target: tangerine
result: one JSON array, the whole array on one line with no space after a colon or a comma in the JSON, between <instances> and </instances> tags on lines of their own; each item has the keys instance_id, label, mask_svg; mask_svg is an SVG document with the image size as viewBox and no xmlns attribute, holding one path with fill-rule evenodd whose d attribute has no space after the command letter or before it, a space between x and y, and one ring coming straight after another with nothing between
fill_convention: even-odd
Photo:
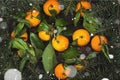
<instances>
[{"instance_id":1,"label":"tangerine","mask_svg":"<svg viewBox=\"0 0 120 80\"><path fill-rule=\"evenodd\" d=\"M49 41L50 39L50 34L46 31L40 31L38 34L39 38L44 41Z\"/></svg>"},{"instance_id":2,"label":"tangerine","mask_svg":"<svg viewBox=\"0 0 120 80\"><path fill-rule=\"evenodd\" d=\"M77 3L75 11L78 12L76 11L80 10L80 15L83 16L84 16L84 12L83 11L89 9L91 9L91 3L88 1L81 1ZM83 9L84 9L85 10L83 10Z\"/></svg>"},{"instance_id":3,"label":"tangerine","mask_svg":"<svg viewBox=\"0 0 120 80\"><path fill-rule=\"evenodd\" d=\"M20 37L24 39L24 41L27 41L28 39L28 33L26 32L24 33L20 36ZM16 37L14 35L14 31L12 31L11 35L11 39L12 38Z\"/></svg>"},{"instance_id":4,"label":"tangerine","mask_svg":"<svg viewBox=\"0 0 120 80\"><path fill-rule=\"evenodd\" d=\"M104 44L108 42L107 38L105 36L101 35L97 35L93 37L91 41L91 46L93 50L97 51L101 51L102 49L102 44Z\"/></svg>"},{"instance_id":5,"label":"tangerine","mask_svg":"<svg viewBox=\"0 0 120 80\"><path fill-rule=\"evenodd\" d=\"M64 64L60 63L55 67L55 71L54 69L56 77L59 79L66 79L67 77L65 74L65 70L63 65Z\"/></svg>"},{"instance_id":6,"label":"tangerine","mask_svg":"<svg viewBox=\"0 0 120 80\"><path fill-rule=\"evenodd\" d=\"M37 10L32 10L31 12L31 10L25 13L28 15L33 15L31 16L36 17L41 13Z\"/></svg>"},{"instance_id":7,"label":"tangerine","mask_svg":"<svg viewBox=\"0 0 120 80\"><path fill-rule=\"evenodd\" d=\"M69 41L68 38L62 35L59 35L55 37L52 39L52 45L54 49L61 52L62 51L66 50L67 49L69 45Z\"/></svg>"},{"instance_id":8,"label":"tangerine","mask_svg":"<svg viewBox=\"0 0 120 80\"><path fill-rule=\"evenodd\" d=\"M28 15L24 18L30 22L31 27L35 27L42 21L40 20L35 17L31 15Z\"/></svg>"},{"instance_id":9,"label":"tangerine","mask_svg":"<svg viewBox=\"0 0 120 80\"><path fill-rule=\"evenodd\" d=\"M84 66L80 64L75 64L77 65L74 65L77 70L80 70L84 68Z\"/></svg>"},{"instance_id":10,"label":"tangerine","mask_svg":"<svg viewBox=\"0 0 120 80\"><path fill-rule=\"evenodd\" d=\"M44 3L43 8L43 9L46 15L51 16L53 15L50 13L50 10L55 10L57 15L58 14L60 13L60 3L56 0L48 0Z\"/></svg>"},{"instance_id":11,"label":"tangerine","mask_svg":"<svg viewBox=\"0 0 120 80\"><path fill-rule=\"evenodd\" d=\"M88 44L90 40L90 35L88 31L84 29L79 29L77 30L73 33L72 38L73 40L77 40L78 47L79 46L84 46Z\"/></svg>"},{"instance_id":12,"label":"tangerine","mask_svg":"<svg viewBox=\"0 0 120 80\"><path fill-rule=\"evenodd\" d=\"M36 17L40 16L38 15L41 13L37 10L34 10L26 12L27 16L24 18L30 22L31 27L35 27L42 21Z\"/></svg>"}]
</instances>

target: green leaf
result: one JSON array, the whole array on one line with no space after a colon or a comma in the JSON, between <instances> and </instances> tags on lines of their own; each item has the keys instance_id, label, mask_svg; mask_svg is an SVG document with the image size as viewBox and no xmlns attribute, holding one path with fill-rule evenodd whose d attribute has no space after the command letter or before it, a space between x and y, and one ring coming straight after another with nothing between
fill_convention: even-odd
<instances>
[{"instance_id":1,"label":"green leaf","mask_svg":"<svg viewBox=\"0 0 120 80\"><path fill-rule=\"evenodd\" d=\"M74 26L77 26L78 21L79 23L80 17L80 10L78 11L77 12L74 18L75 18L74 21Z\"/></svg>"},{"instance_id":2,"label":"green leaf","mask_svg":"<svg viewBox=\"0 0 120 80\"><path fill-rule=\"evenodd\" d=\"M55 52L52 46L51 41L46 47L43 53L42 58L43 65L46 72L54 71L53 70L54 68L57 63Z\"/></svg>"},{"instance_id":3,"label":"green leaf","mask_svg":"<svg viewBox=\"0 0 120 80\"><path fill-rule=\"evenodd\" d=\"M27 52L33 56L35 56L35 52L33 48L34 47L30 47L28 50L27 48Z\"/></svg>"},{"instance_id":4,"label":"green leaf","mask_svg":"<svg viewBox=\"0 0 120 80\"><path fill-rule=\"evenodd\" d=\"M30 33L30 40L33 47L40 49L44 49L45 45L44 47L43 41L39 39L37 35L33 33Z\"/></svg>"},{"instance_id":5,"label":"green leaf","mask_svg":"<svg viewBox=\"0 0 120 80\"><path fill-rule=\"evenodd\" d=\"M62 34L67 36L71 36L73 34L73 30L71 29L74 29L70 27L68 28L64 31L62 31Z\"/></svg>"},{"instance_id":6,"label":"green leaf","mask_svg":"<svg viewBox=\"0 0 120 80\"><path fill-rule=\"evenodd\" d=\"M35 48L35 55L38 61L41 57L42 57L42 55L43 51L41 49Z\"/></svg>"},{"instance_id":7,"label":"green leaf","mask_svg":"<svg viewBox=\"0 0 120 80\"><path fill-rule=\"evenodd\" d=\"M37 63L37 58L36 57L29 54L29 59L30 63L35 64Z\"/></svg>"},{"instance_id":8,"label":"green leaf","mask_svg":"<svg viewBox=\"0 0 120 80\"><path fill-rule=\"evenodd\" d=\"M58 26L63 27L67 25L67 24L65 20L61 18L57 18L59 19L56 19L55 24L56 27L60 27Z\"/></svg>"},{"instance_id":9,"label":"green leaf","mask_svg":"<svg viewBox=\"0 0 120 80\"><path fill-rule=\"evenodd\" d=\"M49 10L50 14L54 17L57 13L56 10Z\"/></svg>"},{"instance_id":10,"label":"green leaf","mask_svg":"<svg viewBox=\"0 0 120 80\"><path fill-rule=\"evenodd\" d=\"M76 63L77 61L77 59L75 58L71 58L73 59L67 59L66 58L65 63L70 64Z\"/></svg>"},{"instance_id":11,"label":"green leaf","mask_svg":"<svg viewBox=\"0 0 120 80\"><path fill-rule=\"evenodd\" d=\"M20 52L20 57L23 58L26 56L26 50L19 49L21 50L19 50Z\"/></svg>"},{"instance_id":12,"label":"green leaf","mask_svg":"<svg viewBox=\"0 0 120 80\"><path fill-rule=\"evenodd\" d=\"M28 58L26 57L24 57L21 62L20 65L20 71L22 72L26 62L27 62Z\"/></svg>"},{"instance_id":13,"label":"green leaf","mask_svg":"<svg viewBox=\"0 0 120 80\"><path fill-rule=\"evenodd\" d=\"M18 22L23 23L26 25L27 25L28 28L32 27L30 26L30 22L28 20L22 19L18 19Z\"/></svg>"},{"instance_id":14,"label":"green leaf","mask_svg":"<svg viewBox=\"0 0 120 80\"><path fill-rule=\"evenodd\" d=\"M71 44L74 46L78 45L77 44L77 41L78 39L74 40L73 41Z\"/></svg>"},{"instance_id":15,"label":"green leaf","mask_svg":"<svg viewBox=\"0 0 120 80\"><path fill-rule=\"evenodd\" d=\"M15 36L19 34L24 27L24 23L21 22L19 23L18 24L14 30L14 34Z\"/></svg>"},{"instance_id":16,"label":"green leaf","mask_svg":"<svg viewBox=\"0 0 120 80\"><path fill-rule=\"evenodd\" d=\"M65 20L61 18L57 18L59 19L56 19L55 23L55 27L56 27L58 31L57 30L57 35L58 35L63 31L67 24Z\"/></svg>"},{"instance_id":17,"label":"green leaf","mask_svg":"<svg viewBox=\"0 0 120 80\"><path fill-rule=\"evenodd\" d=\"M89 55L85 58L87 59L91 59L96 57L98 53L99 52L91 52L93 53L89 53Z\"/></svg>"},{"instance_id":18,"label":"green leaf","mask_svg":"<svg viewBox=\"0 0 120 80\"><path fill-rule=\"evenodd\" d=\"M49 25L44 19L38 27L38 31L37 29L38 32L42 30L48 31L49 29Z\"/></svg>"},{"instance_id":19,"label":"green leaf","mask_svg":"<svg viewBox=\"0 0 120 80\"><path fill-rule=\"evenodd\" d=\"M23 39L15 38L10 42L10 47L14 48L19 49L25 50L28 49L28 45L27 44Z\"/></svg>"},{"instance_id":20,"label":"green leaf","mask_svg":"<svg viewBox=\"0 0 120 80\"><path fill-rule=\"evenodd\" d=\"M70 47L70 48L66 50L62 56L62 58L66 60L66 59L70 59L75 58L78 56L79 52L76 47Z\"/></svg>"},{"instance_id":21,"label":"green leaf","mask_svg":"<svg viewBox=\"0 0 120 80\"><path fill-rule=\"evenodd\" d=\"M29 59L30 63L35 64L37 63L37 60L34 49L35 48L31 47L30 48L26 50L28 59Z\"/></svg>"},{"instance_id":22,"label":"green leaf","mask_svg":"<svg viewBox=\"0 0 120 80\"><path fill-rule=\"evenodd\" d=\"M89 31L91 33L96 33L99 28L100 25L98 19L91 15L87 13L86 12L84 16L83 27Z\"/></svg>"},{"instance_id":23,"label":"green leaf","mask_svg":"<svg viewBox=\"0 0 120 80\"><path fill-rule=\"evenodd\" d=\"M110 58L109 57L109 50L107 44L103 44L102 47L102 52L103 52L105 57L106 57L109 62L111 62Z\"/></svg>"}]
</instances>

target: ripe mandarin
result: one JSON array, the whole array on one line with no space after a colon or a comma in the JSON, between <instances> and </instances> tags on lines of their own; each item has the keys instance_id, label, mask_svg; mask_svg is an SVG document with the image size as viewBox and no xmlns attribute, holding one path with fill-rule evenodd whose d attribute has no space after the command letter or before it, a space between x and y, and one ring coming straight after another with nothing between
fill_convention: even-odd
<instances>
[{"instance_id":1,"label":"ripe mandarin","mask_svg":"<svg viewBox=\"0 0 120 80\"><path fill-rule=\"evenodd\" d=\"M99 35L97 35L93 37L91 41L91 46L93 50L97 51L101 51L102 49L102 44L104 44L108 42L107 38L105 36Z\"/></svg>"},{"instance_id":2,"label":"ripe mandarin","mask_svg":"<svg viewBox=\"0 0 120 80\"><path fill-rule=\"evenodd\" d=\"M42 21L36 17L40 14L39 11L35 10L31 11L26 12L27 16L24 18L30 22L31 27L35 27Z\"/></svg>"},{"instance_id":3,"label":"ripe mandarin","mask_svg":"<svg viewBox=\"0 0 120 80\"><path fill-rule=\"evenodd\" d=\"M69 45L69 41L68 38L62 35L58 35L52 39L52 45L54 49L61 52L62 51L66 50L67 49Z\"/></svg>"},{"instance_id":4,"label":"ripe mandarin","mask_svg":"<svg viewBox=\"0 0 120 80\"><path fill-rule=\"evenodd\" d=\"M27 41L28 39L28 33L26 32L24 33L20 36L20 37L24 39L24 41ZM14 36L14 32L12 30L11 34L11 38L12 38L16 37Z\"/></svg>"},{"instance_id":5,"label":"ripe mandarin","mask_svg":"<svg viewBox=\"0 0 120 80\"><path fill-rule=\"evenodd\" d=\"M62 80L67 78L66 74L65 76L65 72L64 65L61 63L59 63L55 68L54 72L56 77L59 79L63 79Z\"/></svg>"},{"instance_id":6,"label":"ripe mandarin","mask_svg":"<svg viewBox=\"0 0 120 80\"><path fill-rule=\"evenodd\" d=\"M38 34L39 38L44 41L49 41L50 39L50 34L46 31L40 31Z\"/></svg>"},{"instance_id":7,"label":"ripe mandarin","mask_svg":"<svg viewBox=\"0 0 120 80\"><path fill-rule=\"evenodd\" d=\"M79 46L84 46L88 44L90 40L90 35L88 31L84 29L79 29L77 30L73 33L72 38L73 40L77 40L78 47Z\"/></svg>"},{"instance_id":8,"label":"ripe mandarin","mask_svg":"<svg viewBox=\"0 0 120 80\"><path fill-rule=\"evenodd\" d=\"M57 15L58 14L60 13L60 3L56 0L48 0L44 3L43 8L43 9L46 15L51 16L53 15L50 13L50 10L55 10Z\"/></svg>"},{"instance_id":9,"label":"ripe mandarin","mask_svg":"<svg viewBox=\"0 0 120 80\"><path fill-rule=\"evenodd\" d=\"M84 16L84 10L91 9L91 3L88 1L81 1L77 3L75 11L78 12L76 11L80 10L80 15L83 16Z\"/></svg>"}]
</instances>

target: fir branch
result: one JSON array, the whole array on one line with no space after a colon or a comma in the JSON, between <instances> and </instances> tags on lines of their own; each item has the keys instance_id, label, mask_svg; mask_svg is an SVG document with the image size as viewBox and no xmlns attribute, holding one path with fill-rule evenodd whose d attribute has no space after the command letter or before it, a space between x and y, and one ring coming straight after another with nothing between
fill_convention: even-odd
<instances>
[{"instance_id":1,"label":"fir branch","mask_svg":"<svg viewBox=\"0 0 120 80\"><path fill-rule=\"evenodd\" d=\"M33 74L37 79L38 77L38 75L29 64L27 67Z\"/></svg>"},{"instance_id":2,"label":"fir branch","mask_svg":"<svg viewBox=\"0 0 120 80\"><path fill-rule=\"evenodd\" d=\"M70 1L66 9L65 15L67 15L69 13L71 6L71 5L73 1L74 0L70 0Z\"/></svg>"}]
</instances>

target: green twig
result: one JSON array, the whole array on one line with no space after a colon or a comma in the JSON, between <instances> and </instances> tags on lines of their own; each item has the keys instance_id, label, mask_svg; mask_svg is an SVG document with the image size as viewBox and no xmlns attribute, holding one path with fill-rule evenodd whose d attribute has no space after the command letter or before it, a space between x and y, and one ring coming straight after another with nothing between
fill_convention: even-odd
<instances>
[{"instance_id":1,"label":"green twig","mask_svg":"<svg viewBox=\"0 0 120 80\"><path fill-rule=\"evenodd\" d=\"M71 3L72 5L73 0L70 0L69 5L67 6L65 15L67 15L70 9Z\"/></svg>"}]
</instances>

